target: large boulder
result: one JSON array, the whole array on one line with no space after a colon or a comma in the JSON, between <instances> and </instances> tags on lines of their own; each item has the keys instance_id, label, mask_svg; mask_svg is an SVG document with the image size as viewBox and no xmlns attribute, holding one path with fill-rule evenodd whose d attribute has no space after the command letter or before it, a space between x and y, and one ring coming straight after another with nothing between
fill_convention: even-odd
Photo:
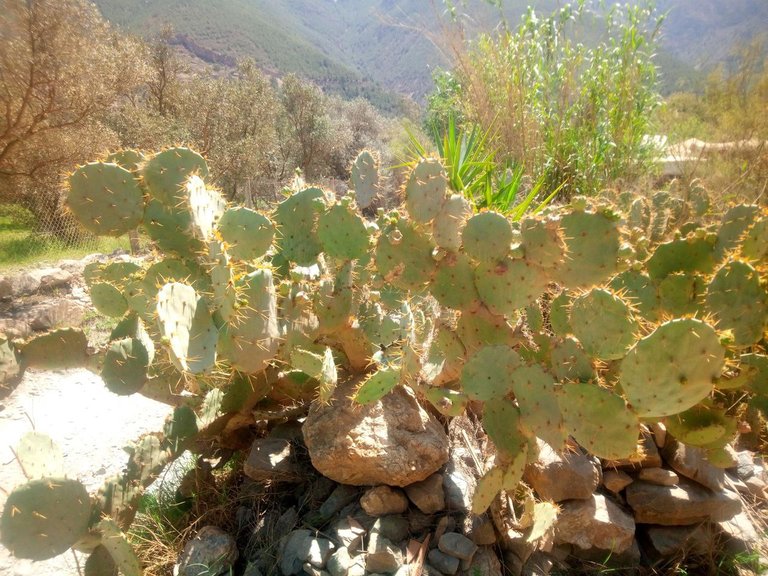
<instances>
[{"instance_id":1,"label":"large boulder","mask_svg":"<svg viewBox=\"0 0 768 576\"><path fill-rule=\"evenodd\" d=\"M635 534L635 523L631 515L625 512L611 500L602 495L594 494L589 500L572 500L562 504L555 530L555 542L573 544L583 549L598 548L619 553L624 552L632 546Z\"/></svg>"},{"instance_id":2,"label":"large boulder","mask_svg":"<svg viewBox=\"0 0 768 576\"><path fill-rule=\"evenodd\" d=\"M367 405L359 405L350 399L355 382L338 387L331 401L325 405L314 405L303 426L304 439L313 465L322 474L339 483L355 485L386 485L403 487L425 479L439 470L448 458L448 440L442 425L419 405L411 390L399 386L380 400Z\"/></svg>"},{"instance_id":3,"label":"large boulder","mask_svg":"<svg viewBox=\"0 0 768 576\"><path fill-rule=\"evenodd\" d=\"M538 439L539 453L538 459L527 466L524 476L525 481L535 490L541 499L558 502L574 499L590 499L602 480L602 469L590 456L577 452L568 452L561 454L544 442Z\"/></svg>"},{"instance_id":4,"label":"large boulder","mask_svg":"<svg viewBox=\"0 0 768 576\"><path fill-rule=\"evenodd\" d=\"M678 486L660 486L641 481L632 482L626 489L627 502L634 512L636 523L655 524L668 526L689 525L710 520L717 522L728 520L741 511L741 500L737 494L727 490L714 492L694 482L681 478Z\"/></svg>"}]
</instances>

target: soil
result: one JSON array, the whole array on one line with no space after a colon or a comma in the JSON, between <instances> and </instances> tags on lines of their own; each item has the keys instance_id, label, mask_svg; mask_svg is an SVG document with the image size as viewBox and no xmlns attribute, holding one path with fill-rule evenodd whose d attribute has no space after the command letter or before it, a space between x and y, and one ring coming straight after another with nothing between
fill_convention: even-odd
<instances>
[{"instance_id":1,"label":"soil","mask_svg":"<svg viewBox=\"0 0 768 576\"><path fill-rule=\"evenodd\" d=\"M12 449L24 433L33 429L50 435L62 450L69 476L82 481L91 493L95 492L107 477L121 471L128 457L122 448L146 432L161 430L164 420L171 410L168 406L137 395L120 397L108 391L98 376L86 370L45 372L27 371L18 387L6 398L0 401L0 507L4 504L8 493L25 479L12 453ZM75 576L84 564L86 556L69 552L48 561L34 562L14 558L0 545L0 576Z\"/></svg>"}]
</instances>

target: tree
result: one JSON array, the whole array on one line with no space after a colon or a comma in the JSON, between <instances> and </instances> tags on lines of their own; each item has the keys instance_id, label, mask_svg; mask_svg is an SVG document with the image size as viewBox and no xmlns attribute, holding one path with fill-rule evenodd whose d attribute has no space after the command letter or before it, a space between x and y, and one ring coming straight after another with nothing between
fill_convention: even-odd
<instances>
[{"instance_id":1,"label":"tree","mask_svg":"<svg viewBox=\"0 0 768 576\"><path fill-rule=\"evenodd\" d=\"M82 0L0 0L0 201L21 203L40 218L45 217L48 228L61 227L60 198L60 175L66 170L115 144L114 134L100 123L100 119L122 94L132 89L139 81L140 69L133 54L136 50L135 43L114 33L102 19L94 6Z\"/></svg>"},{"instance_id":2,"label":"tree","mask_svg":"<svg viewBox=\"0 0 768 576\"><path fill-rule=\"evenodd\" d=\"M162 116L168 115L173 109L174 99L180 87L180 76L184 68L171 43L173 36L173 29L169 26L165 26L157 37L149 46L149 56L150 72L147 82L151 102L155 111Z\"/></svg>"}]
</instances>

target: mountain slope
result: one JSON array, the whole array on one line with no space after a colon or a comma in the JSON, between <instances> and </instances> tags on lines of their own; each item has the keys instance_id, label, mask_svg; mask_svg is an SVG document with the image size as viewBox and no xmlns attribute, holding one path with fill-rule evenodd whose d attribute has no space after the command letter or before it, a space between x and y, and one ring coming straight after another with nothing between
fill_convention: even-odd
<instances>
[{"instance_id":1,"label":"mountain slope","mask_svg":"<svg viewBox=\"0 0 768 576\"><path fill-rule=\"evenodd\" d=\"M446 65L447 61L430 39L441 36L440 20L445 8L441 0L95 0L106 18L132 32L150 36L169 22L187 45L195 47L208 59L230 62L245 56L252 57L263 70L275 75L295 72L318 83L326 89L347 96L365 96L390 112L398 107L394 93L412 96L419 101L431 88L431 72L437 66ZM682 83L694 67L704 69L725 60L734 45L768 29L768 3L764 0L657 0L659 11L669 12L663 31L659 60L664 68L665 83L671 88ZM491 29L500 21L499 12L483 0L469 0L465 3L456 2L468 30ZM548 12L562 4L560 0L504 0L504 15L513 26L530 2L540 12Z\"/></svg>"}]
</instances>

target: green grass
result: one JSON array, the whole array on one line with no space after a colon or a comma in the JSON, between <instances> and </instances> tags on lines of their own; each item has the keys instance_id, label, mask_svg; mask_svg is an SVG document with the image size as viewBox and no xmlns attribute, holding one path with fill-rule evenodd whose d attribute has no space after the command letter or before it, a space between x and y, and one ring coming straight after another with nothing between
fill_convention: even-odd
<instances>
[{"instance_id":1,"label":"green grass","mask_svg":"<svg viewBox=\"0 0 768 576\"><path fill-rule=\"evenodd\" d=\"M88 237L84 241L71 245L59 239L41 233L34 228L33 220L21 210L11 209L0 212L0 271L6 273L32 264L53 262L64 259L78 259L93 253L110 253L118 249L129 249L128 236L117 238L105 238Z\"/></svg>"}]
</instances>

